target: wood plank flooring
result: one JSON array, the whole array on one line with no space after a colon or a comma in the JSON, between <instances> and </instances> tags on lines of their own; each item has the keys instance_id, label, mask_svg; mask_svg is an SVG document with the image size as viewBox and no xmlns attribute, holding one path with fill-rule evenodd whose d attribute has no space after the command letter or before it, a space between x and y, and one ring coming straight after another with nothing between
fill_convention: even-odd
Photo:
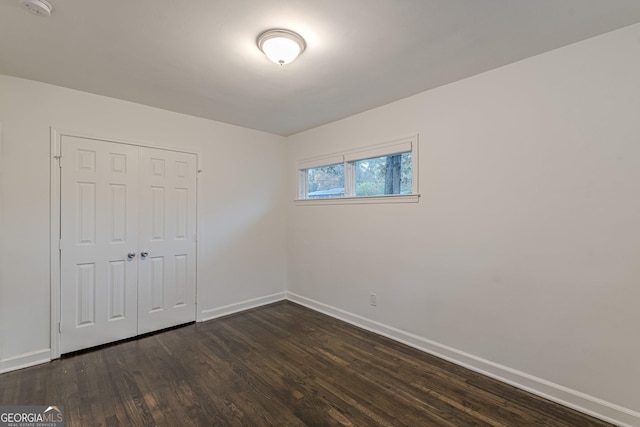
<instances>
[{"instance_id":1,"label":"wood plank flooring","mask_svg":"<svg viewBox=\"0 0 640 427\"><path fill-rule=\"evenodd\" d=\"M187 326L65 357L50 363L0 375L0 405L59 405L64 407L67 426L374 426L604 426L608 424L382 337L289 302L282 302L211 321Z\"/></svg>"}]
</instances>

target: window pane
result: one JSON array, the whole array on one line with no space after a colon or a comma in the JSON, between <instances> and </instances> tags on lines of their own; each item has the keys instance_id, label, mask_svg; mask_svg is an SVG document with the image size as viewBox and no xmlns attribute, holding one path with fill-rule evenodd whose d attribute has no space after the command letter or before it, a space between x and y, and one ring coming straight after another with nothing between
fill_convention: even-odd
<instances>
[{"instance_id":1,"label":"window pane","mask_svg":"<svg viewBox=\"0 0 640 427\"><path fill-rule=\"evenodd\" d=\"M336 164L332 165L307 169L307 193L306 198L312 199L344 197L344 164Z\"/></svg>"},{"instance_id":2,"label":"window pane","mask_svg":"<svg viewBox=\"0 0 640 427\"><path fill-rule=\"evenodd\" d=\"M407 152L398 154L354 161L356 179L356 196L372 196L390 194L411 194L412 190L412 165L411 152Z\"/></svg>"}]
</instances>

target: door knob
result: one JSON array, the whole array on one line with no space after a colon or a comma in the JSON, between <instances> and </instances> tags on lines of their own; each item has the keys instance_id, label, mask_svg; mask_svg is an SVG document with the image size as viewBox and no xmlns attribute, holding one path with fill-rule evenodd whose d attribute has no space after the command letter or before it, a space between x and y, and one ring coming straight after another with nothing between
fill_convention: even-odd
<instances>
[{"instance_id":1,"label":"door knob","mask_svg":"<svg viewBox=\"0 0 640 427\"><path fill-rule=\"evenodd\" d=\"M127 254L127 258L130 260L134 259L136 255L136 253L134 252L130 252Z\"/></svg>"},{"instance_id":2,"label":"door knob","mask_svg":"<svg viewBox=\"0 0 640 427\"><path fill-rule=\"evenodd\" d=\"M143 258L143 259L147 257L150 254L146 251L142 251L140 254L141 258Z\"/></svg>"}]
</instances>

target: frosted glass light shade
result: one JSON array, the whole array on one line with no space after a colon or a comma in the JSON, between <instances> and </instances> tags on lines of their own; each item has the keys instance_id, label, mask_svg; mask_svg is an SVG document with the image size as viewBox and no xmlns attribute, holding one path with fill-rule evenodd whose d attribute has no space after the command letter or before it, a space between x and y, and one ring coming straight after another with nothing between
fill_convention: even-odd
<instances>
[{"instance_id":1,"label":"frosted glass light shade","mask_svg":"<svg viewBox=\"0 0 640 427\"><path fill-rule=\"evenodd\" d=\"M304 39L296 33L288 30L278 29L276 30L269 30L259 35L257 43L259 48L264 52L268 59L277 64L282 65L290 63L297 58L299 54L303 52L306 46Z\"/></svg>"}]
</instances>

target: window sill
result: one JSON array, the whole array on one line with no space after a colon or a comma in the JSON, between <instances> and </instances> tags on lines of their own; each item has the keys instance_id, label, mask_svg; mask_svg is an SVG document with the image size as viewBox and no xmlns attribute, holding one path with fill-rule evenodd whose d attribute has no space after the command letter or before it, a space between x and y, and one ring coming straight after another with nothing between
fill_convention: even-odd
<instances>
[{"instance_id":1,"label":"window sill","mask_svg":"<svg viewBox=\"0 0 640 427\"><path fill-rule=\"evenodd\" d=\"M331 198L319 199L298 199L294 200L295 205L300 206L325 205L363 204L377 204L410 203L415 203L419 202L420 194L410 194L408 195L394 195L372 196L350 197Z\"/></svg>"}]
</instances>

